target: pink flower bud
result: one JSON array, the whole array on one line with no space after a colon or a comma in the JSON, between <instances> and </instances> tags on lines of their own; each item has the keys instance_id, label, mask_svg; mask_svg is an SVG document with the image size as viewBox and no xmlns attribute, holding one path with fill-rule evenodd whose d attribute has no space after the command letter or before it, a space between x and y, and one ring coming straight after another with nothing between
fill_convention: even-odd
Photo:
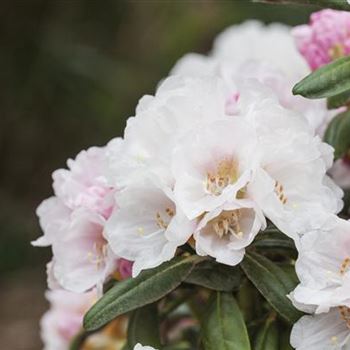
<instances>
[{"instance_id":1,"label":"pink flower bud","mask_svg":"<svg viewBox=\"0 0 350 350\"><path fill-rule=\"evenodd\" d=\"M298 49L307 61L310 67L314 70L336 59L350 54L350 14L349 12L326 9L312 14L311 16L309 25L303 25L295 27L292 32L296 42Z\"/></svg>"}]
</instances>

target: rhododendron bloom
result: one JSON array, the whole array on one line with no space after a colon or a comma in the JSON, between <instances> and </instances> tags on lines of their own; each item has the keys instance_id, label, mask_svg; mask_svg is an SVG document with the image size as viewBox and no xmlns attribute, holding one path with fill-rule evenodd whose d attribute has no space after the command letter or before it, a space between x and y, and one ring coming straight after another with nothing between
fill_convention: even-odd
<instances>
[{"instance_id":1,"label":"rhododendron bloom","mask_svg":"<svg viewBox=\"0 0 350 350\"><path fill-rule=\"evenodd\" d=\"M136 116L129 119L125 131L123 144L111 145L108 156L109 162L109 176L117 187L137 183L140 176L156 177L156 181L161 182L164 186L172 187L174 182L171 170L171 155L174 148L185 133L191 130L220 118L226 118L225 111L225 104L227 92L227 86L219 79L206 78L201 81L186 77L172 77L165 80L158 88L155 96L145 96L140 100L136 110Z\"/></svg>"},{"instance_id":2,"label":"rhododendron bloom","mask_svg":"<svg viewBox=\"0 0 350 350\"><path fill-rule=\"evenodd\" d=\"M312 70L316 69L336 59L350 54L350 13L345 11L338 11L327 9L312 14L311 16L309 25L301 25L293 29L293 33L299 50L306 59Z\"/></svg>"},{"instance_id":3,"label":"rhododendron bloom","mask_svg":"<svg viewBox=\"0 0 350 350\"><path fill-rule=\"evenodd\" d=\"M41 320L41 335L44 345L44 350L67 350L70 348L70 344L74 337L79 333L82 328L84 314L94 303L96 300L96 291L93 291L82 294L78 294L62 290L57 290L53 291L49 291L45 294L50 304L50 308L44 315Z\"/></svg>"},{"instance_id":4,"label":"rhododendron bloom","mask_svg":"<svg viewBox=\"0 0 350 350\"><path fill-rule=\"evenodd\" d=\"M104 228L106 221L115 205L114 200L114 188L109 185L106 176L106 155L107 147L101 148L94 147L80 153L75 160L68 160L69 170L62 169L55 171L53 175L55 196L44 201L39 207L37 212L44 235L32 244L39 246L52 245L53 261L49 270L49 278L51 286L55 283L70 291L83 292L97 286L101 287L103 283L116 269L117 258L110 249L104 235Z\"/></svg>"},{"instance_id":5,"label":"rhododendron bloom","mask_svg":"<svg viewBox=\"0 0 350 350\"><path fill-rule=\"evenodd\" d=\"M102 215L106 218L109 216L114 203L112 197L114 191L107 181L104 170L106 165L105 161L106 147L92 147L85 151L81 151L74 160L70 158L67 162L68 169L62 169L56 170L53 174L53 187L56 196L61 199L64 204L71 209L85 208Z\"/></svg>"},{"instance_id":6,"label":"rhododendron bloom","mask_svg":"<svg viewBox=\"0 0 350 350\"><path fill-rule=\"evenodd\" d=\"M216 342L228 343L232 340L220 331L222 321L234 323L241 336L238 343L247 348L260 342L260 335L267 332L283 347L288 328L277 315L294 320L299 316L291 305L307 314L294 325L291 335L291 344L297 350L350 350L350 222L335 215L343 209L343 189L350 189L349 154L334 163L334 149L320 138L333 112L327 112L324 101L311 101L291 95L292 86L311 71L296 48L289 28L281 25L265 25L253 21L228 29L217 37L210 56L188 54L175 65L171 75L159 84L154 96L146 95L140 99L133 117L128 119L123 139L113 139L104 147L92 147L67 162L68 168L53 172L54 196L42 202L37 211L43 234L33 245L52 247L53 257L47 265L48 298L52 305L42 320L42 335L46 350L64 350L75 344L71 342L81 329L84 315L98 297L109 290L84 318L85 331L76 339L82 349L112 349L157 350L150 346L135 344L135 339L145 339L146 333L159 339L164 347L215 347ZM294 30L300 49L314 68L350 51L350 14L327 10L312 14L310 26L302 26ZM257 312L252 322L263 320L257 332L248 332L244 320L247 304ZM202 324L187 304L189 298L206 305L207 320ZM345 134L346 123L333 132L334 144L345 145L337 136ZM236 302L232 290L248 295L247 303ZM141 271L154 268L168 261L166 267L147 272L136 278ZM296 270L299 284L291 277L288 268ZM247 255L241 267L230 268L241 263L247 250ZM228 307L235 312L217 312ZM125 290L137 284L137 291ZM129 304L116 310L115 304ZM273 334L281 329L281 337ZM181 311L172 313L181 304Z\"/></svg>"},{"instance_id":7,"label":"rhododendron bloom","mask_svg":"<svg viewBox=\"0 0 350 350\"><path fill-rule=\"evenodd\" d=\"M293 298L296 302L314 307L316 313L323 312L327 312L331 307L344 306L350 307L350 297L349 293L350 287L350 222L331 215L321 228L314 231L306 233L301 239L299 245L299 256L296 263L296 271L300 281L301 282L293 292Z\"/></svg>"},{"instance_id":8,"label":"rhododendron bloom","mask_svg":"<svg viewBox=\"0 0 350 350\"><path fill-rule=\"evenodd\" d=\"M341 207L341 192L325 174L332 162L332 149L314 136L304 119L297 114L281 106L272 91L255 80L241 81L236 84L236 94L233 98L234 110L227 111L228 88L226 83L218 77L186 78L174 76L164 81L155 97L143 98L138 106L137 116L129 122L122 148L118 146L110 161L110 178L124 179L124 190L118 193L117 209L108 223L108 240L117 255L135 262L134 275L142 269L156 266L174 256L177 247L183 244L193 235L198 254L208 254L220 261L232 265L237 264L242 258L245 248L265 225L264 214L286 234L297 239L299 231L306 231L305 227L328 211L337 212ZM165 210L170 211L174 217L165 216L166 225L162 224ZM217 225L225 225L225 230L220 230ZM162 219L158 223L158 213Z\"/></svg>"},{"instance_id":9,"label":"rhododendron bloom","mask_svg":"<svg viewBox=\"0 0 350 350\"><path fill-rule=\"evenodd\" d=\"M249 128L249 124L237 118L214 122L205 127L199 128L187 134L175 150L173 158L173 172L176 180L174 191L176 201L182 210L189 219L193 219L206 212L210 212L227 203L231 203L237 198L244 196L245 187L249 181L256 166L255 160L257 141L254 129Z\"/></svg>"},{"instance_id":10,"label":"rhododendron bloom","mask_svg":"<svg viewBox=\"0 0 350 350\"><path fill-rule=\"evenodd\" d=\"M134 262L132 268L133 276L136 276L141 270L154 267L173 258L177 247L185 243L190 237L193 232L193 225L184 215L177 211L174 203L168 193L160 188L152 184L152 181L142 183L142 178L139 183L129 187L123 191L119 193L117 201L118 205L118 209L113 214L110 219L107 226L107 231L108 239L112 249L116 254Z\"/></svg>"},{"instance_id":11,"label":"rhododendron bloom","mask_svg":"<svg viewBox=\"0 0 350 350\"><path fill-rule=\"evenodd\" d=\"M104 233L105 219L97 214L84 209L80 209L74 211L67 220L67 225L63 227L60 236L56 238L52 244L52 250L55 261L53 271L55 277L59 284L68 290L76 292L83 292L97 286L101 286L103 283L116 268L117 259L108 246L107 241L104 237Z\"/></svg>"},{"instance_id":12,"label":"rhododendron bloom","mask_svg":"<svg viewBox=\"0 0 350 350\"><path fill-rule=\"evenodd\" d=\"M258 209L254 207L254 203L248 200L241 199L227 203L209 213L206 213L199 223L194 234L197 255L208 255L214 257L218 262L230 265L237 265L243 259L245 251L244 248L250 244L261 229L265 229L266 225L264 216Z\"/></svg>"}]
</instances>

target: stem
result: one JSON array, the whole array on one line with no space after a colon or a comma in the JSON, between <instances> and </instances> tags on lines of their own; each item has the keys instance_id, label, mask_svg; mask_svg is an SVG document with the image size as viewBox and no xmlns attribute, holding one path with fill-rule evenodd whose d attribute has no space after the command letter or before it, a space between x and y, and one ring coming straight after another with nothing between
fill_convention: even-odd
<instances>
[{"instance_id":1,"label":"stem","mask_svg":"<svg viewBox=\"0 0 350 350\"><path fill-rule=\"evenodd\" d=\"M272 4L284 4L305 5L322 7L326 7L341 10L350 10L350 6L347 2L346 0L293 0L250 0L256 3L258 2Z\"/></svg>"}]
</instances>

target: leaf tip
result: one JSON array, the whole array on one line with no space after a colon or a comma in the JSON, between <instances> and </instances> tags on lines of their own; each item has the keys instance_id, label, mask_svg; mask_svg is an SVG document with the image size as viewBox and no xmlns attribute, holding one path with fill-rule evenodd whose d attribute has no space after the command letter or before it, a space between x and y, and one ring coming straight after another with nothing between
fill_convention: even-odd
<instances>
[{"instance_id":1,"label":"leaf tip","mask_svg":"<svg viewBox=\"0 0 350 350\"><path fill-rule=\"evenodd\" d=\"M292 90L293 95L302 95L302 91L301 82L297 82L299 83L295 84Z\"/></svg>"}]
</instances>

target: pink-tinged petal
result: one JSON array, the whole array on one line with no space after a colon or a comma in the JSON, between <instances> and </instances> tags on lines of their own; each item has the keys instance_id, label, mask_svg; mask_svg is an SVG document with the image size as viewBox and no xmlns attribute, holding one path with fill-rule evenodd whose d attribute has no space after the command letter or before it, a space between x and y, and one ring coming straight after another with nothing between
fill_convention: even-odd
<instances>
[{"instance_id":1,"label":"pink-tinged petal","mask_svg":"<svg viewBox=\"0 0 350 350\"><path fill-rule=\"evenodd\" d=\"M311 69L314 70L340 57L347 56L350 52L349 48L350 32L350 13L345 11L338 11L327 9L312 14L311 16L309 25L298 26L293 29L292 33L295 39L296 44L299 51L307 61Z\"/></svg>"}]
</instances>

